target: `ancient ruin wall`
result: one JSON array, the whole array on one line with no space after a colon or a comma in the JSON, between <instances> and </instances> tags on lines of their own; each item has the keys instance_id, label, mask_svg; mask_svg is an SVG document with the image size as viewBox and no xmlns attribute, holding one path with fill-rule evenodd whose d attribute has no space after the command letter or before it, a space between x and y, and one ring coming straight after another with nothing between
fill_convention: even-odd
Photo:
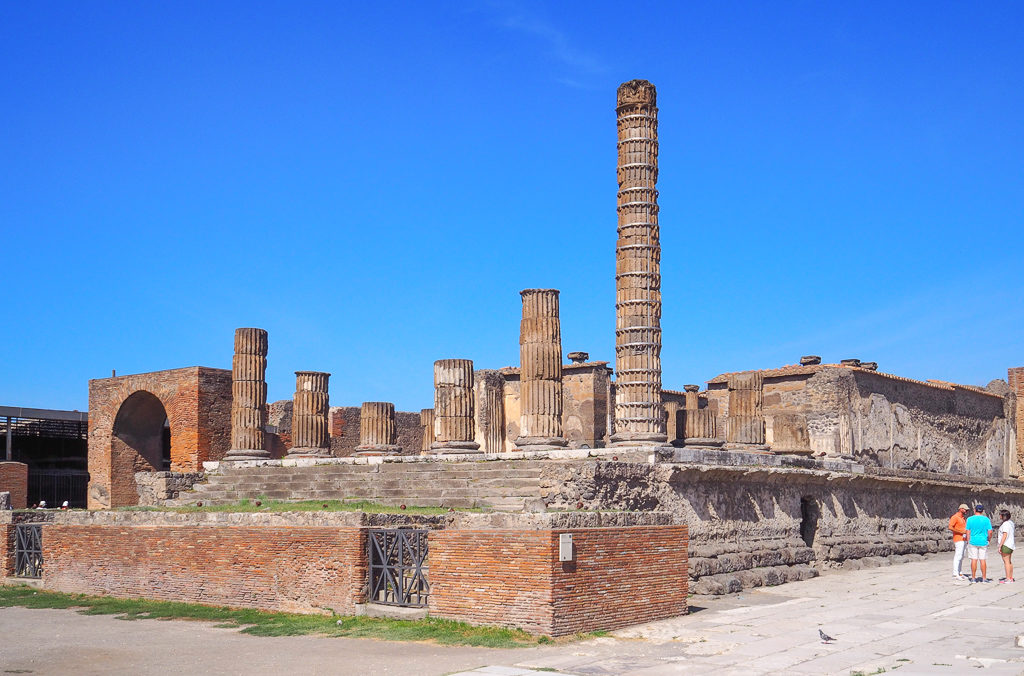
<instances>
[{"instance_id":1,"label":"ancient ruin wall","mask_svg":"<svg viewBox=\"0 0 1024 676\"><path fill-rule=\"evenodd\" d=\"M901 476L742 466L586 462L550 464L542 476L542 488L550 508L567 508L669 511L688 524L691 534L689 554L692 593L718 593L812 577L818 569L841 565L849 566L876 565L898 557L952 550L947 528L949 517L961 502L984 504L992 515L1004 507L1014 514L1024 514L1024 484L984 480L945 480L941 476L911 473Z\"/></svg>"},{"instance_id":2,"label":"ancient ruin wall","mask_svg":"<svg viewBox=\"0 0 1024 676\"><path fill-rule=\"evenodd\" d=\"M617 93L618 157L618 238L616 252L616 371L615 428L611 442L626 444L667 441L664 409L661 396L661 296L659 210L657 201L658 153L656 91L652 84L644 80L633 80L620 86Z\"/></svg>"},{"instance_id":3,"label":"ancient ruin wall","mask_svg":"<svg viewBox=\"0 0 1024 676\"><path fill-rule=\"evenodd\" d=\"M562 365L562 429L569 448L597 448L607 445L613 413L611 409L611 370L604 361ZM501 372L503 380L503 405L505 417L505 451L515 450L514 440L520 436L521 385L519 368L503 368Z\"/></svg>"},{"instance_id":4,"label":"ancient ruin wall","mask_svg":"<svg viewBox=\"0 0 1024 676\"><path fill-rule=\"evenodd\" d=\"M1024 367L1008 368L1008 382L1010 389L1015 396L1015 403L1014 407L1016 423L1015 427L1016 433L1016 438L1015 449L1017 461L1017 468L1024 464Z\"/></svg>"},{"instance_id":5,"label":"ancient ruin wall","mask_svg":"<svg viewBox=\"0 0 1024 676\"><path fill-rule=\"evenodd\" d=\"M330 441L331 455L338 457L351 456L360 442L360 426L361 406L346 406L344 407L331 407L329 416L331 435ZM422 438L419 412L395 411L395 421L397 432L397 445L402 448L401 455L419 455Z\"/></svg>"}]
</instances>

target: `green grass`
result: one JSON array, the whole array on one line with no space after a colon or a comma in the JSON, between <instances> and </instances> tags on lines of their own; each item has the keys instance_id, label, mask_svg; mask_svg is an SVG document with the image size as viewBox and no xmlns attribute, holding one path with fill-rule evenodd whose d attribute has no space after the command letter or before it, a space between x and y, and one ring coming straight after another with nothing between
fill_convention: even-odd
<instances>
[{"instance_id":1,"label":"green grass","mask_svg":"<svg viewBox=\"0 0 1024 676\"><path fill-rule=\"evenodd\" d=\"M409 505L404 510L396 505L385 505L367 500L317 500L295 501L270 500L262 498L251 500L245 499L234 503L219 505L168 507L121 507L116 509L123 511L191 512L291 512L296 511L384 513L424 515L439 515L448 513L449 507L428 507ZM484 512L479 508L458 508L463 512ZM261 504L255 505L258 500Z\"/></svg>"},{"instance_id":2,"label":"green grass","mask_svg":"<svg viewBox=\"0 0 1024 676\"><path fill-rule=\"evenodd\" d=\"M406 641L425 641L439 644L503 648L526 647L553 642L549 637L531 635L519 630L485 626L475 626L460 622L433 618L412 621L350 616L305 615L138 599L121 599L41 591L29 586L0 586L0 607L15 606L40 609L74 609L85 615L115 615L124 620L153 619L171 620L178 619L216 622L218 627L238 628L244 633L259 636L281 636L314 635Z\"/></svg>"}]
</instances>

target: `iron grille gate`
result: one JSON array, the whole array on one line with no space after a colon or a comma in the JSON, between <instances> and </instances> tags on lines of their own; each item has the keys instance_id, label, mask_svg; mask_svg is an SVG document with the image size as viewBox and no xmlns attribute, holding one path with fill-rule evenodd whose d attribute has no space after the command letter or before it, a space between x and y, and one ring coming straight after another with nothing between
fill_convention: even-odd
<instances>
[{"instance_id":1,"label":"iron grille gate","mask_svg":"<svg viewBox=\"0 0 1024 676\"><path fill-rule=\"evenodd\" d=\"M368 602L409 607L426 607L429 593L427 558L428 552L428 530L422 529L395 528L391 529L370 529L368 541L369 585Z\"/></svg>"},{"instance_id":2,"label":"iron grille gate","mask_svg":"<svg viewBox=\"0 0 1024 676\"><path fill-rule=\"evenodd\" d=\"M15 528L16 541L15 546L15 576L27 578L41 578L43 570L42 545L42 526L38 524L18 524Z\"/></svg>"}]
</instances>

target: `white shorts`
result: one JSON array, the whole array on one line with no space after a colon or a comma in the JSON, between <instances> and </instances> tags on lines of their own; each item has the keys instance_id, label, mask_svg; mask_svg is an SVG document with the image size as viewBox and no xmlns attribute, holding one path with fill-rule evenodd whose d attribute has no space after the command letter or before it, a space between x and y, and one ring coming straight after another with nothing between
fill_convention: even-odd
<instances>
[{"instance_id":1,"label":"white shorts","mask_svg":"<svg viewBox=\"0 0 1024 676\"><path fill-rule=\"evenodd\" d=\"M972 560L986 560L987 556L987 546L977 546L968 544L967 548L968 552L968 558Z\"/></svg>"}]
</instances>

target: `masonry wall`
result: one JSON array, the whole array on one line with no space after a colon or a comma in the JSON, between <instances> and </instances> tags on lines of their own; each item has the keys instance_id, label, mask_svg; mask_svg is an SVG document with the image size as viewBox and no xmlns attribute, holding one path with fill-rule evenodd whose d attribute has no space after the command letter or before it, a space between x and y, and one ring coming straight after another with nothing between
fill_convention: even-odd
<instances>
[{"instance_id":1,"label":"masonry wall","mask_svg":"<svg viewBox=\"0 0 1024 676\"><path fill-rule=\"evenodd\" d=\"M1015 395L1015 425L1016 433L1015 446L1018 465L1024 465L1024 367L1008 368L1008 383L1011 390Z\"/></svg>"},{"instance_id":2,"label":"masonry wall","mask_svg":"<svg viewBox=\"0 0 1024 676\"><path fill-rule=\"evenodd\" d=\"M63 592L145 598L315 614L329 609L342 614L352 614L361 597L366 576L365 551L365 532L357 528L309 527L178 526L86 525L46 524L43 533L44 587Z\"/></svg>"},{"instance_id":3,"label":"masonry wall","mask_svg":"<svg viewBox=\"0 0 1024 676\"><path fill-rule=\"evenodd\" d=\"M752 466L740 466L587 462L553 464L542 474L541 483L549 508L570 509L581 503L585 509L668 511L690 527L689 572L695 593L721 593L812 577L822 568L878 563L884 558L931 553L953 548L947 529L949 517L960 503L983 504L992 517L1001 509L1009 509L1016 520L1024 516L1024 483L869 468L865 474Z\"/></svg>"},{"instance_id":4,"label":"masonry wall","mask_svg":"<svg viewBox=\"0 0 1024 676\"><path fill-rule=\"evenodd\" d=\"M687 528L681 525L561 530L538 530L435 531L430 534L431 615L452 619L521 628L527 631L557 636L616 628L676 616L687 613ZM559 562L559 534L567 531L573 535L574 562Z\"/></svg>"},{"instance_id":5,"label":"masonry wall","mask_svg":"<svg viewBox=\"0 0 1024 676\"><path fill-rule=\"evenodd\" d=\"M2 461L0 465L0 492L9 492L10 496L12 509L24 509L27 505L28 483L28 465L24 463Z\"/></svg>"},{"instance_id":6,"label":"masonry wall","mask_svg":"<svg viewBox=\"0 0 1024 676\"><path fill-rule=\"evenodd\" d=\"M219 459L227 452L230 438L231 371L201 367L189 367L170 370L93 380L89 381L88 463L90 474L88 505L90 509L138 504L134 475L136 471L160 471L136 449L115 434L115 423L122 408L132 396L141 393L154 396L162 406L170 426L171 471L192 472L201 470L203 461Z\"/></svg>"},{"instance_id":7,"label":"masonry wall","mask_svg":"<svg viewBox=\"0 0 1024 676\"><path fill-rule=\"evenodd\" d=\"M14 547L15 529L13 525L4 524L0 523L0 577L8 577L13 575L15 563L14 556Z\"/></svg>"},{"instance_id":8,"label":"masonry wall","mask_svg":"<svg viewBox=\"0 0 1024 676\"><path fill-rule=\"evenodd\" d=\"M353 406L349 407L331 407L329 414L329 423L331 456L342 457L352 455L359 444L359 434L361 407ZM408 412L396 411L395 415L397 440L402 449L400 455L419 455L422 443L422 431L419 412Z\"/></svg>"}]
</instances>

